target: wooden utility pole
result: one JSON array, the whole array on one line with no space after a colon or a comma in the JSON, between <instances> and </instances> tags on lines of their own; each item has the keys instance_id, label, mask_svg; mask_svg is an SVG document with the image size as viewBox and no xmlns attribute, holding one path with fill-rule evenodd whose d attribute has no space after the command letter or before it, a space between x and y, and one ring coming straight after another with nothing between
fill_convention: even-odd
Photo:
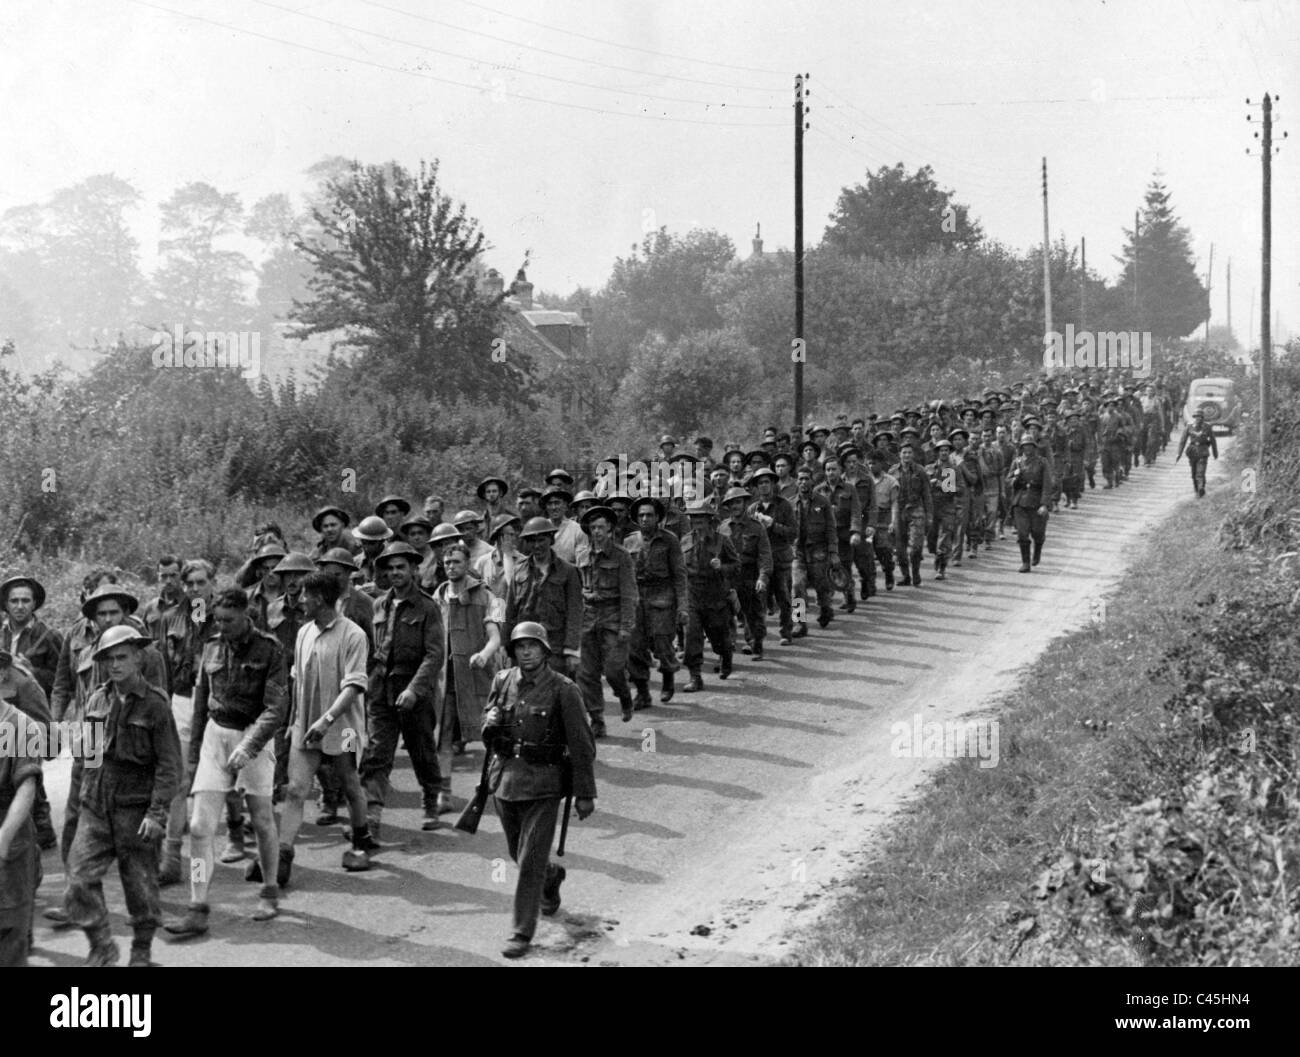
<instances>
[{"instance_id":1,"label":"wooden utility pole","mask_svg":"<svg viewBox=\"0 0 1300 1057\"><path fill-rule=\"evenodd\" d=\"M1270 315L1271 283L1271 167L1272 145L1272 98L1265 92L1262 105L1263 115L1262 146L1261 150L1262 168L1261 294L1260 303L1261 318L1260 425L1260 456L1259 475L1263 476L1271 413L1271 383L1272 379Z\"/></svg>"},{"instance_id":2,"label":"wooden utility pole","mask_svg":"<svg viewBox=\"0 0 1300 1057\"><path fill-rule=\"evenodd\" d=\"M1042 186L1044 239L1043 243L1044 295L1045 326L1044 337L1044 347L1047 348L1048 337L1053 331L1051 279L1050 266L1050 251L1048 203L1047 164L1045 156L1042 160Z\"/></svg>"},{"instance_id":3,"label":"wooden utility pole","mask_svg":"<svg viewBox=\"0 0 1300 1057\"><path fill-rule=\"evenodd\" d=\"M1214 244L1212 243L1210 248L1209 263L1206 280L1207 298L1207 314L1204 333L1203 344L1208 345L1208 335L1212 313L1212 283L1214 252Z\"/></svg>"},{"instance_id":4,"label":"wooden utility pole","mask_svg":"<svg viewBox=\"0 0 1300 1057\"><path fill-rule=\"evenodd\" d=\"M1084 331L1087 327L1086 313L1087 309L1086 292L1087 277L1086 256L1086 238L1081 236L1081 273L1080 296L1080 318L1079 329Z\"/></svg>"},{"instance_id":5,"label":"wooden utility pole","mask_svg":"<svg viewBox=\"0 0 1300 1057\"><path fill-rule=\"evenodd\" d=\"M1232 305L1231 282L1231 258L1227 260L1226 279L1226 311L1227 325L1230 336L1232 331Z\"/></svg>"},{"instance_id":6,"label":"wooden utility pole","mask_svg":"<svg viewBox=\"0 0 1300 1057\"><path fill-rule=\"evenodd\" d=\"M1137 316L1138 310L1139 286L1138 257L1138 240L1140 224L1140 211L1135 210L1133 274L1133 295L1134 327L1138 322Z\"/></svg>"},{"instance_id":7,"label":"wooden utility pole","mask_svg":"<svg viewBox=\"0 0 1300 1057\"><path fill-rule=\"evenodd\" d=\"M792 353L794 373L794 420L801 432L804 425L803 389L803 369L806 352L804 337L804 259L803 236L803 137L805 129L804 104L806 75L799 74L795 79L794 124L794 251L796 344ZM802 437L794 436L794 443L798 444Z\"/></svg>"}]
</instances>

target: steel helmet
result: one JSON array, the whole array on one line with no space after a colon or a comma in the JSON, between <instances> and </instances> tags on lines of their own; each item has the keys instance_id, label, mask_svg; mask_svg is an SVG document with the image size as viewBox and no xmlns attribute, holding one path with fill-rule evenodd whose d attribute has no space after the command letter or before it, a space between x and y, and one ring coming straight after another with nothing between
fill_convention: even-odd
<instances>
[{"instance_id":1,"label":"steel helmet","mask_svg":"<svg viewBox=\"0 0 1300 1057\"><path fill-rule=\"evenodd\" d=\"M429 540L430 545L462 540L462 534L456 526L444 521L434 528Z\"/></svg>"},{"instance_id":2,"label":"steel helmet","mask_svg":"<svg viewBox=\"0 0 1300 1057\"><path fill-rule=\"evenodd\" d=\"M390 539L394 533L378 515L370 515L361 521L357 528L353 530L354 537L361 541L378 542Z\"/></svg>"},{"instance_id":3,"label":"steel helmet","mask_svg":"<svg viewBox=\"0 0 1300 1057\"><path fill-rule=\"evenodd\" d=\"M552 652L547 632L542 624L532 621L525 621L516 625L511 633L510 642L512 646L522 639L533 639L539 641L546 650L548 654Z\"/></svg>"},{"instance_id":4,"label":"steel helmet","mask_svg":"<svg viewBox=\"0 0 1300 1057\"><path fill-rule=\"evenodd\" d=\"M103 654L117 646L124 644L129 644L139 648L143 648L149 645L153 640L137 631L134 627L127 623L123 623L110 628L101 635L95 646L92 656L96 660Z\"/></svg>"},{"instance_id":5,"label":"steel helmet","mask_svg":"<svg viewBox=\"0 0 1300 1057\"><path fill-rule=\"evenodd\" d=\"M555 535L559 529L545 517L532 517L524 525L519 537L521 540L541 535Z\"/></svg>"},{"instance_id":6,"label":"steel helmet","mask_svg":"<svg viewBox=\"0 0 1300 1057\"><path fill-rule=\"evenodd\" d=\"M300 552L290 552L277 565L273 571L278 574L291 573L311 573L317 571L316 565L307 554Z\"/></svg>"}]
</instances>

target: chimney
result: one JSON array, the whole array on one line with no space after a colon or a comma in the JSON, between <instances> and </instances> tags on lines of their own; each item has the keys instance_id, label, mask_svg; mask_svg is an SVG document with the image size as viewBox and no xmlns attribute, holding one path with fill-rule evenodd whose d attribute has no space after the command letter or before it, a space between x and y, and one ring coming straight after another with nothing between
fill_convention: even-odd
<instances>
[{"instance_id":1,"label":"chimney","mask_svg":"<svg viewBox=\"0 0 1300 1057\"><path fill-rule=\"evenodd\" d=\"M482 281L482 289L484 297L491 300L498 298L502 294L504 287L504 282L499 272L495 269L489 269Z\"/></svg>"},{"instance_id":2,"label":"chimney","mask_svg":"<svg viewBox=\"0 0 1300 1057\"><path fill-rule=\"evenodd\" d=\"M511 292L518 302L521 310L531 310L533 306L533 284L527 280L525 272L522 267L518 272L511 288Z\"/></svg>"},{"instance_id":3,"label":"chimney","mask_svg":"<svg viewBox=\"0 0 1300 1057\"><path fill-rule=\"evenodd\" d=\"M754 238L752 240L752 256L757 257L761 257L763 253L763 242L761 238L761 224L756 223L756 230Z\"/></svg>"},{"instance_id":4,"label":"chimney","mask_svg":"<svg viewBox=\"0 0 1300 1057\"><path fill-rule=\"evenodd\" d=\"M581 317L584 323L591 326L593 319L593 310L591 304L585 304L581 310Z\"/></svg>"}]
</instances>

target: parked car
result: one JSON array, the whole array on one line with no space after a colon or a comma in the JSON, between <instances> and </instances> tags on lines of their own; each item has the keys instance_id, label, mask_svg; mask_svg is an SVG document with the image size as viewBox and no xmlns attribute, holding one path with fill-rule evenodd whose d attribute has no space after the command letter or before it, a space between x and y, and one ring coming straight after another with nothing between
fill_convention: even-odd
<instances>
[{"instance_id":1,"label":"parked car","mask_svg":"<svg viewBox=\"0 0 1300 1057\"><path fill-rule=\"evenodd\" d=\"M1201 410L1204 415L1204 422L1218 432L1232 434L1241 425L1242 403L1236 392L1234 380L1223 377L1205 377L1194 379L1190 384L1186 403L1183 412L1184 425L1191 424L1195 410Z\"/></svg>"}]
</instances>

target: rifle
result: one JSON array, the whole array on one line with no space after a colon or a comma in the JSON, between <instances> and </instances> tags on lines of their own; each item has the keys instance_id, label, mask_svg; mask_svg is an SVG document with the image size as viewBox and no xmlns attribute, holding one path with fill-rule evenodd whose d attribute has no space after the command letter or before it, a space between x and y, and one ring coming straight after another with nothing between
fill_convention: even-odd
<instances>
[{"instance_id":1,"label":"rifle","mask_svg":"<svg viewBox=\"0 0 1300 1057\"><path fill-rule=\"evenodd\" d=\"M565 782L565 801L561 827L561 831L556 853L558 858L564 855L569 825L573 799L572 786L572 762L566 757L563 767Z\"/></svg>"},{"instance_id":2,"label":"rifle","mask_svg":"<svg viewBox=\"0 0 1300 1057\"><path fill-rule=\"evenodd\" d=\"M469 802L454 825L455 829L472 834L476 834L490 791L488 776L490 764L493 753L492 749L485 745L484 760L480 780Z\"/></svg>"}]
</instances>

